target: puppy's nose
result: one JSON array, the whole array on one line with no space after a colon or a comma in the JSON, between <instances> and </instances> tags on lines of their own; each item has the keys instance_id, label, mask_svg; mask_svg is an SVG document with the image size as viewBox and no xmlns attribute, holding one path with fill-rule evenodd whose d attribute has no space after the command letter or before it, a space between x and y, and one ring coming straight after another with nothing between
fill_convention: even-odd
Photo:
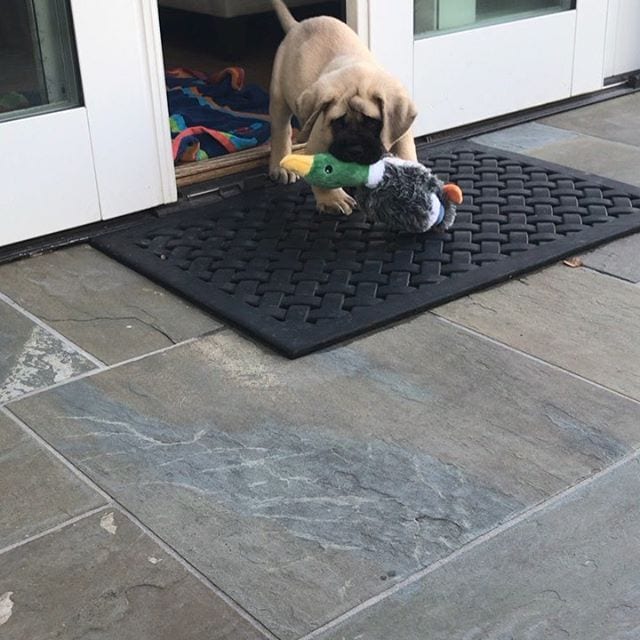
<instances>
[{"instance_id":1,"label":"puppy's nose","mask_svg":"<svg viewBox=\"0 0 640 640\"><path fill-rule=\"evenodd\" d=\"M352 146L348 147L346 151L351 157L360 159L371 154L367 154L365 148L360 145Z\"/></svg>"},{"instance_id":2,"label":"puppy's nose","mask_svg":"<svg viewBox=\"0 0 640 640\"><path fill-rule=\"evenodd\" d=\"M382 152L371 148L372 147L366 147L358 146L360 147L355 147L349 150L349 154L354 158L354 162L367 165L377 162L382 156Z\"/></svg>"},{"instance_id":3,"label":"puppy's nose","mask_svg":"<svg viewBox=\"0 0 640 640\"><path fill-rule=\"evenodd\" d=\"M380 143L371 143L366 140L353 139L357 136L352 136L350 140L337 139L329 146L329 152L343 162L350 162L367 165L377 162L383 156L384 151Z\"/></svg>"}]
</instances>

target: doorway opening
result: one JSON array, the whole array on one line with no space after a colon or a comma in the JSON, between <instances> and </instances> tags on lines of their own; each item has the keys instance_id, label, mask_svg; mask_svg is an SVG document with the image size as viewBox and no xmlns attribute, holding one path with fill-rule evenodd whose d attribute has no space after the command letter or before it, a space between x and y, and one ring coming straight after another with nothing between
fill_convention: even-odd
<instances>
[{"instance_id":1,"label":"doorway opening","mask_svg":"<svg viewBox=\"0 0 640 640\"><path fill-rule=\"evenodd\" d=\"M174 162L178 187L184 186L267 165L270 124L268 112L269 90L273 60L284 33L268 0L254 0L240 3L235 0L159 0L160 24L165 70ZM298 21L316 15L328 15L346 21L345 0L288 0L287 4Z\"/></svg>"}]
</instances>

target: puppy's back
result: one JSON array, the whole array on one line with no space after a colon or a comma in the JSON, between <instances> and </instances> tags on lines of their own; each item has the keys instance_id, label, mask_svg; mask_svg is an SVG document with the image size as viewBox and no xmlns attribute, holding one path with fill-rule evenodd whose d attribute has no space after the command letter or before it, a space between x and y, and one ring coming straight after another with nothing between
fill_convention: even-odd
<instances>
[{"instance_id":1,"label":"puppy's back","mask_svg":"<svg viewBox=\"0 0 640 640\"><path fill-rule=\"evenodd\" d=\"M295 23L286 34L278 50L274 66L274 80L291 96L297 96L317 80L322 74L344 65L360 62L375 63L373 56L354 31L340 20L326 16L318 16Z\"/></svg>"}]
</instances>

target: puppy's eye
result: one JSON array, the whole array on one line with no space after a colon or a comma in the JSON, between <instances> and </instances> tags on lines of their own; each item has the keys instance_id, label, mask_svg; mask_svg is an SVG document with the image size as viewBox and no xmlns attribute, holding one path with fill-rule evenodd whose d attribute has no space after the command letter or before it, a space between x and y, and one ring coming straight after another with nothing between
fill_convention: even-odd
<instances>
[{"instance_id":1,"label":"puppy's eye","mask_svg":"<svg viewBox=\"0 0 640 640\"><path fill-rule=\"evenodd\" d=\"M334 120L332 124L338 128L338 129L342 129L346 128L347 125L345 116L342 116Z\"/></svg>"},{"instance_id":2,"label":"puppy's eye","mask_svg":"<svg viewBox=\"0 0 640 640\"><path fill-rule=\"evenodd\" d=\"M324 172L327 174L332 174L333 172L333 167L330 165L326 165L324 168Z\"/></svg>"}]
</instances>

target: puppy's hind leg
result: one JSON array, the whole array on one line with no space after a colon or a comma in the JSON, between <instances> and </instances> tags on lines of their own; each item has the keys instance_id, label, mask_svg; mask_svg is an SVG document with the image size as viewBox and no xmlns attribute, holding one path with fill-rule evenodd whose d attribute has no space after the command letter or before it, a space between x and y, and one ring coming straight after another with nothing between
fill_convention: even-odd
<instances>
[{"instance_id":1,"label":"puppy's hind leg","mask_svg":"<svg viewBox=\"0 0 640 640\"><path fill-rule=\"evenodd\" d=\"M269 170L270 177L275 181L285 184L292 183L297 180L298 176L280 167L280 161L287 155L291 153L292 147L291 140L292 132L291 121L292 113L283 98L272 92L270 100L271 134L271 143Z\"/></svg>"}]
</instances>

